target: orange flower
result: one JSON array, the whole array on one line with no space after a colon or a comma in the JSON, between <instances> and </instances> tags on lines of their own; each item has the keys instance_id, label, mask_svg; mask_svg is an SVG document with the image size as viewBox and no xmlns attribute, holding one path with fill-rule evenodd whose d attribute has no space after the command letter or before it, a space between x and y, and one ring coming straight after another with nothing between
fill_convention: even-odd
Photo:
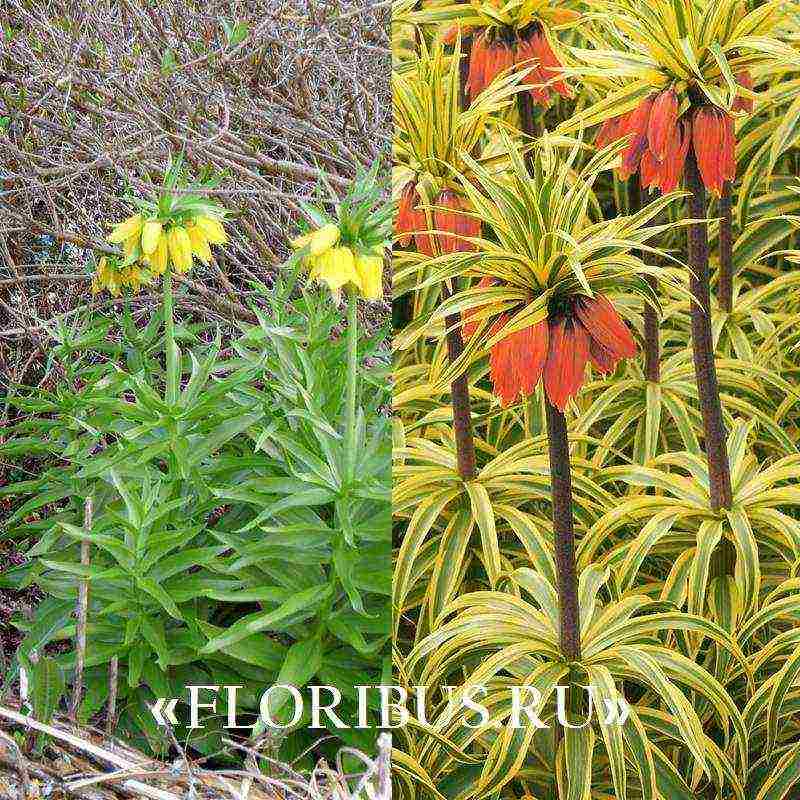
<instances>
[{"instance_id":1,"label":"orange flower","mask_svg":"<svg viewBox=\"0 0 800 800\"><path fill-rule=\"evenodd\" d=\"M622 179L627 179L638 170L641 159L648 147L648 130L651 111L655 98L651 95L645 98L631 114L623 118L619 127L620 135L625 136L632 135L632 138L622 157L622 165L620 169L620 175Z\"/></svg>"},{"instance_id":2,"label":"orange flower","mask_svg":"<svg viewBox=\"0 0 800 800\"><path fill-rule=\"evenodd\" d=\"M468 211L468 204L453 191L445 188L440 194L436 204L444 209L434 211L434 227L439 231L438 242L441 253L450 253L470 251L475 250L475 246L470 242L459 237L476 237L480 235L481 222L461 212Z\"/></svg>"},{"instance_id":3,"label":"orange flower","mask_svg":"<svg viewBox=\"0 0 800 800\"><path fill-rule=\"evenodd\" d=\"M420 200L415 182L409 181L403 189L398 205L394 229L400 245L406 247L410 243L412 234L417 251L429 257L437 255L437 244L439 253L451 253L476 249L471 243L458 237L476 237L480 235L480 221L472 218L463 212L468 210L466 202L450 189L442 190L435 205L444 207L433 212L433 228L444 233L434 234L427 233L428 225L425 212L417 207Z\"/></svg>"},{"instance_id":4,"label":"orange flower","mask_svg":"<svg viewBox=\"0 0 800 800\"><path fill-rule=\"evenodd\" d=\"M554 80L563 67L553 50L542 27L535 23L521 32L516 47L516 65L520 67L534 67L528 76L527 80L535 85L530 88L530 93L535 103L545 105L549 103L551 89L566 98L572 97L572 92L562 79Z\"/></svg>"},{"instance_id":5,"label":"orange flower","mask_svg":"<svg viewBox=\"0 0 800 800\"><path fill-rule=\"evenodd\" d=\"M551 403L562 411L583 385L586 366L589 362L602 373L609 374L621 359L635 356L637 349L630 331L609 300L600 294L593 298L581 295L570 298L547 319L505 337L490 349L490 374L494 391L506 407L519 397L532 394L539 380L543 377L545 390ZM504 313L492 326L490 335L497 334L511 317ZM467 339L475 332L478 324L465 321L464 334ZM485 287L496 283L493 278L483 278L479 285Z\"/></svg>"},{"instance_id":6,"label":"orange flower","mask_svg":"<svg viewBox=\"0 0 800 800\"><path fill-rule=\"evenodd\" d=\"M732 106L732 112L743 111L748 113L752 113L754 109L754 102L752 98L747 98L739 94L734 100ZM754 83L751 74L746 69L736 74L735 78L738 85L749 90L753 89Z\"/></svg>"},{"instance_id":7,"label":"orange flower","mask_svg":"<svg viewBox=\"0 0 800 800\"><path fill-rule=\"evenodd\" d=\"M412 233L418 229L417 224L417 213L416 208L417 196L416 187L413 181L409 181L403 188L397 209L394 228L395 232L400 235L398 241L401 246L406 247L410 242Z\"/></svg>"},{"instance_id":8,"label":"orange flower","mask_svg":"<svg viewBox=\"0 0 800 800\"><path fill-rule=\"evenodd\" d=\"M506 406L514 402L520 393L524 396L532 394L542 374L548 354L549 330L547 320L543 321L507 336L492 347L490 355L490 375L495 393L500 397L502 404ZM507 322L508 316L504 315L495 324L490 333L495 334Z\"/></svg>"},{"instance_id":9,"label":"orange flower","mask_svg":"<svg viewBox=\"0 0 800 800\"><path fill-rule=\"evenodd\" d=\"M679 120L669 136L664 159L660 163L649 149L643 157L640 166L640 177L641 185L646 188L658 188L664 194L675 190L681 178L690 141L690 137L686 129L688 124L683 120Z\"/></svg>"},{"instance_id":10,"label":"orange flower","mask_svg":"<svg viewBox=\"0 0 800 800\"><path fill-rule=\"evenodd\" d=\"M649 149L659 162L664 161L671 136L676 128L678 117L678 99L674 88L670 88L659 93L653 102L648 124L647 137Z\"/></svg>"},{"instance_id":11,"label":"orange flower","mask_svg":"<svg viewBox=\"0 0 800 800\"><path fill-rule=\"evenodd\" d=\"M611 118L603 122L598 132L595 140L595 144L598 149L601 149L620 139L623 134L620 131L621 124L624 123L626 114L621 116Z\"/></svg>"},{"instance_id":12,"label":"orange flower","mask_svg":"<svg viewBox=\"0 0 800 800\"><path fill-rule=\"evenodd\" d=\"M514 58L511 46L500 39L489 40L488 34L484 32L475 37L470 57L470 61L466 87L470 100L472 100L502 72L513 66Z\"/></svg>"},{"instance_id":13,"label":"orange flower","mask_svg":"<svg viewBox=\"0 0 800 800\"><path fill-rule=\"evenodd\" d=\"M695 111L692 123L692 144L700 173L706 188L719 198L724 182L735 178L735 138L732 117L713 106L705 105Z\"/></svg>"},{"instance_id":14,"label":"orange flower","mask_svg":"<svg viewBox=\"0 0 800 800\"><path fill-rule=\"evenodd\" d=\"M409 181L403 189L398 206L394 229L396 234L400 234L398 241L401 246L407 246L410 242L411 236L413 235L415 246L420 253L431 257L435 255L433 238L428 234L423 232L428 228L425 212L417 208L419 197L415 181Z\"/></svg>"}]
</instances>

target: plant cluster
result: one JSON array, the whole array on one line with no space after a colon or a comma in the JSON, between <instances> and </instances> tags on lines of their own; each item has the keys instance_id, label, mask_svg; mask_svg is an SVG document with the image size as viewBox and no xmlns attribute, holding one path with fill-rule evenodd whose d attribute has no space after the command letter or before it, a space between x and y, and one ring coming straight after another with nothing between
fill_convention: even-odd
<instances>
[{"instance_id":1,"label":"plant cluster","mask_svg":"<svg viewBox=\"0 0 800 800\"><path fill-rule=\"evenodd\" d=\"M357 719L357 684L377 684L389 667L389 423L382 411L388 402L388 369L382 336L359 333L356 290L348 283L348 321L344 336L340 308L312 286L298 286L307 247L287 261L273 286L253 285L261 303L250 306L257 321L225 332L200 322L175 320L172 273L190 267L193 255L210 258L209 245L224 241L223 214L203 197L202 186L184 184L173 167L155 200L136 199L137 213L114 227L109 239L124 246L115 263L153 277L163 272L163 302L143 325L135 316L127 293L118 319L91 314L50 329L49 357L62 376L52 391L18 386L7 400L16 418L0 448L0 458L15 465L33 456L42 468L0 489L17 504L1 535L26 545L27 562L1 575L2 586L19 589L36 583L46 595L33 620L12 620L27 635L2 680L6 688L25 670L30 703L39 718L53 714L65 684L72 684L75 716L84 721L103 714L117 732L160 753L170 744L149 710L156 698L186 698L186 685L238 686L238 725L254 725L251 736L263 740L264 724L256 721L261 695L273 684L334 686L341 694L341 718ZM359 178L336 209L357 209L339 225L356 216L373 258L385 246L389 216L373 171ZM267 736L273 758L313 760L318 731L308 730L308 702L303 716L287 729ZM214 718L189 736L188 746L209 756L219 752L228 712L224 693ZM337 739L366 751L374 750L375 730L339 730L328 720ZM271 692L269 716L285 723L294 716L290 692ZM53 654L53 643L76 641L76 645ZM379 718L377 704L367 709L373 728ZM326 212L309 205L306 210L317 220ZM82 623L80 610L82 591L88 598Z\"/></svg>"},{"instance_id":2,"label":"plant cluster","mask_svg":"<svg viewBox=\"0 0 800 800\"><path fill-rule=\"evenodd\" d=\"M800 492L798 359L800 186L800 6L784 0L583 0L574 3L427 0L395 3L393 80L395 111L395 248L394 669L400 685L429 687L425 715L416 709L394 745L395 788L400 797L464 800L483 798L722 798L784 800L800 792ZM586 723L585 685L594 686L596 702L623 696L631 710L622 726ZM514 686L538 689L545 728L511 726ZM485 687L486 725L462 700L475 685ZM556 720L557 687L567 685L567 727Z\"/></svg>"}]
</instances>

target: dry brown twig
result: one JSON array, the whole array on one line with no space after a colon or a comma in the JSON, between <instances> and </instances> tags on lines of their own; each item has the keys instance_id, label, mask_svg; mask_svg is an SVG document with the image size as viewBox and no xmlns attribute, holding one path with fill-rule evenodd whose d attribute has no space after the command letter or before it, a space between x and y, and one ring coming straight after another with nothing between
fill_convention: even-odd
<instances>
[{"instance_id":1,"label":"dry brown twig","mask_svg":"<svg viewBox=\"0 0 800 800\"><path fill-rule=\"evenodd\" d=\"M364 763L364 772L354 775L346 774L340 757L335 771L321 761L308 779L285 765L277 765L282 776L265 775L254 765L245 770L208 770L192 765L185 756L170 765L162 764L115 740L99 741L92 731L59 721L45 725L11 709L0 706L0 727L43 734L48 737L48 749L64 755L58 762L72 766L72 770L57 769L52 758L49 763L37 763L24 756L12 737L0 731L0 766L7 764L14 772L21 790L26 784L29 798L31 776L48 783L67 797L76 797L85 800L108 800L119 797L134 797L138 800L185 800L188 796L201 800L274 800L279 797L295 800L391 800L390 769L391 737L386 733L379 735L377 758L347 748L347 753Z\"/></svg>"},{"instance_id":2,"label":"dry brown twig","mask_svg":"<svg viewBox=\"0 0 800 800\"><path fill-rule=\"evenodd\" d=\"M325 174L334 186L345 187L357 169L383 157L388 163L390 120L388 26L389 0L214 0L199 6L191 0L164 0L154 7L113 0L5 0L3 21L8 38L0 51L0 116L10 120L5 131L0 130L0 238L7 238L8 254L0 253L0 300L19 293L13 316L0 309L0 331L15 331L21 341L45 319L90 303L83 280L56 294L54 307L41 308L41 299L65 278L47 282L48 274L90 274L96 254L111 249L104 241L107 221L123 219L129 209L121 198L127 187L135 193L160 180L170 154L183 149L194 171L209 170L223 175L213 195L235 216L230 244L224 249L225 279L212 269L194 272L185 286L185 304L200 316L209 312L227 320L251 318L244 304L231 295L252 280L266 281L287 253L287 239L296 231L297 198L309 197L320 174ZM228 42L222 19L247 31L241 41Z\"/></svg>"}]
</instances>

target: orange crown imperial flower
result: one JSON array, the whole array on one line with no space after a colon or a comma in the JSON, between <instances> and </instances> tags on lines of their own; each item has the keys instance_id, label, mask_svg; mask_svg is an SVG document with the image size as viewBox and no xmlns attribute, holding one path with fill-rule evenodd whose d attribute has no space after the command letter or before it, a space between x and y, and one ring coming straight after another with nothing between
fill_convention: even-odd
<instances>
[{"instance_id":1,"label":"orange crown imperial flower","mask_svg":"<svg viewBox=\"0 0 800 800\"><path fill-rule=\"evenodd\" d=\"M494 390L505 407L522 397L532 394L541 378L549 401L563 413L569 400L577 394L584 382L586 366L589 362L604 375L612 372L620 360L636 356L637 348L630 331L609 300L601 295L590 296L578 295L569 298L551 309L547 319L504 337L490 349L490 376ZM476 322L468 317L475 315L465 312L464 336L469 338L477 328ZM511 317L504 313L491 327L492 336L500 331ZM479 283L483 288L494 283L491 278L485 278Z\"/></svg>"},{"instance_id":2,"label":"orange crown imperial flower","mask_svg":"<svg viewBox=\"0 0 800 800\"><path fill-rule=\"evenodd\" d=\"M679 183L690 144L693 148L703 181L707 189L717 196L721 194L724 182L735 178L735 137L733 116L713 105L703 105L679 117L679 104L677 94L672 86L660 92L649 95L630 113L604 121L596 138L596 147L601 148L625 136L632 137L623 153L619 176L624 180L639 171L641 185L646 188L659 188L664 194L673 191ZM741 99L741 109L752 107L752 101ZM747 87L748 77L741 74L739 83Z\"/></svg>"},{"instance_id":3,"label":"orange crown imperial flower","mask_svg":"<svg viewBox=\"0 0 800 800\"><path fill-rule=\"evenodd\" d=\"M470 57L469 69L466 87L470 101L492 83L497 76L515 66L521 68L532 68L525 82L533 84L529 90L534 102L540 105L546 105L550 102L551 89L566 98L572 97L572 92L564 81L557 76L563 67L555 53L542 26L537 22L518 32L505 32L485 31L475 36Z\"/></svg>"},{"instance_id":4,"label":"orange crown imperial flower","mask_svg":"<svg viewBox=\"0 0 800 800\"><path fill-rule=\"evenodd\" d=\"M420 199L415 182L409 181L403 189L398 205L395 227L399 245L406 247L410 243L412 234L417 251L431 258L439 253L452 253L474 250L474 245L461 237L476 237L480 235L481 223L468 215L469 207L465 200L448 188L443 189L438 196L433 213L433 227L438 233L427 233L428 226L424 211L418 208Z\"/></svg>"},{"instance_id":5,"label":"orange crown imperial flower","mask_svg":"<svg viewBox=\"0 0 800 800\"><path fill-rule=\"evenodd\" d=\"M481 223L464 212L468 211L467 202L450 189L444 189L440 194L437 201L438 208L434 211L434 225L438 232L438 240L440 251L444 253L467 252L475 249L473 244L462 237L476 237L480 235Z\"/></svg>"},{"instance_id":6,"label":"orange crown imperial flower","mask_svg":"<svg viewBox=\"0 0 800 800\"><path fill-rule=\"evenodd\" d=\"M735 137L732 117L711 105L699 107L694 113L692 124L692 143L699 170L705 186L716 196L720 196L725 181L733 180L735 176Z\"/></svg>"}]
</instances>

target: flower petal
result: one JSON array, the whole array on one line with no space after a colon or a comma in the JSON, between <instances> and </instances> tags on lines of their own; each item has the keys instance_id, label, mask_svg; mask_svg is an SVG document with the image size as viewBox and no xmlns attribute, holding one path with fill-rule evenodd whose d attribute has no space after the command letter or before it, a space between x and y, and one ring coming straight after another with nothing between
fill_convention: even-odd
<instances>
[{"instance_id":1,"label":"flower petal","mask_svg":"<svg viewBox=\"0 0 800 800\"><path fill-rule=\"evenodd\" d=\"M549 350L544 370L544 382L548 398L553 405L563 412L570 398L576 395L584 380L585 368L589 358L589 339L582 325L576 324L570 319L562 318L550 326Z\"/></svg>"},{"instance_id":2,"label":"flower petal","mask_svg":"<svg viewBox=\"0 0 800 800\"><path fill-rule=\"evenodd\" d=\"M624 135L632 135L632 139L623 154L620 175L623 179L627 179L637 171L641 158L647 147L647 134L649 121L654 99L652 95L643 99L639 106L635 109L626 121Z\"/></svg>"},{"instance_id":3,"label":"flower petal","mask_svg":"<svg viewBox=\"0 0 800 800\"><path fill-rule=\"evenodd\" d=\"M587 297L581 297L576 300L575 307L576 316L591 338L597 341L617 359L635 357L637 350L636 345L630 331L609 300L600 294L593 298Z\"/></svg>"},{"instance_id":4,"label":"flower petal","mask_svg":"<svg viewBox=\"0 0 800 800\"><path fill-rule=\"evenodd\" d=\"M542 374L547 355L549 334L547 320L508 335L492 347L490 355L490 373L495 394L499 396L503 405L506 406L515 401L519 395L525 396L532 394ZM509 316L504 314L492 330L493 335L508 322Z\"/></svg>"},{"instance_id":5,"label":"flower petal","mask_svg":"<svg viewBox=\"0 0 800 800\"><path fill-rule=\"evenodd\" d=\"M707 189L718 197L722 193L723 184L735 171L734 135L733 131L732 118L718 109L707 105L696 110L692 123L692 142L700 174Z\"/></svg>"},{"instance_id":6,"label":"flower petal","mask_svg":"<svg viewBox=\"0 0 800 800\"><path fill-rule=\"evenodd\" d=\"M668 144L666 156L661 164L657 180L654 184L665 194L674 191L677 187L682 175L690 141L690 134L687 130L688 122L681 119L673 132Z\"/></svg>"},{"instance_id":7,"label":"flower petal","mask_svg":"<svg viewBox=\"0 0 800 800\"><path fill-rule=\"evenodd\" d=\"M439 231L438 240L439 246L442 253L449 253L475 251L475 245L461 237L474 237L480 235L480 221L472 218L463 213L467 208L466 202L450 189L444 189L439 195L436 205L443 208L434 211L434 227Z\"/></svg>"},{"instance_id":8,"label":"flower petal","mask_svg":"<svg viewBox=\"0 0 800 800\"><path fill-rule=\"evenodd\" d=\"M653 103L648 124L647 137L649 149L659 162L663 161L666 155L670 138L677 124L678 114L678 99L674 88L670 87L657 95Z\"/></svg>"}]
</instances>

